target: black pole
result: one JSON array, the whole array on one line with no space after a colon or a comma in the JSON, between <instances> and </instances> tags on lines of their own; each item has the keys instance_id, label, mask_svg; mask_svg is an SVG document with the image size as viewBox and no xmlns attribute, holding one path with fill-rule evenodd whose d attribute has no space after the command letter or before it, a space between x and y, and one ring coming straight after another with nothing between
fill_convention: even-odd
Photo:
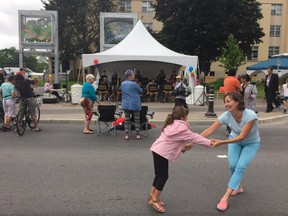
<instances>
[{"instance_id":1,"label":"black pole","mask_svg":"<svg viewBox=\"0 0 288 216\"><path fill-rule=\"evenodd\" d=\"M67 70L66 71L65 75L66 81L66 90L68 93L68 83Z\"/></svg>"},{"instance_id":2,"label":"black pole","mask_svg":"<svg viewBox=\"0 0 288 216\"><path fill-rule=\"evenodd\" d=\"M217 116L215 112L214 111L214 86L212 85L210 85L209 90L209 99L208 110L205 114L205 116L210 117L215 117Z\"/></svg>"}]
</instances>

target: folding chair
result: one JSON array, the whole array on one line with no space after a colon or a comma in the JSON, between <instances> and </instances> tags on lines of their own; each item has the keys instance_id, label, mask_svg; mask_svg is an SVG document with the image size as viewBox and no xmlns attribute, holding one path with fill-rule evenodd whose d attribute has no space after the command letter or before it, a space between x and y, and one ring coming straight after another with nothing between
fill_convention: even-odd
<instances>
[{"instance_id":1,"label":"folding chair","mask_svg":"<svg viewBox=\"0 0 288 216\"><path fill-rule=\"evenodd\" d=\"M107 83L99 83L98 85L97 94L101 95L100 96L100 100L104 100L105 96L108 97L109 95L109 88Z\"/></svg>"},{"instance_id":2,"label":"folding chair","mask_svg":"<svg viewBox=\"0 0 288 216\"><path fill-rule=\"evenodd\" d=\"M140 131L146 138L148 135L148 129L152 128L151 127L148 123L148 118L152 119L154 115L154 112L148 112L148 106L141 106L140 117ZM130 128L129 135L133 134L132 133L132 130L135 130L135 123L134 116L133 113L130 119Z\"/></svg>"},{"instance_id":3,"label":"folding chair","mask_svg":"<svg viewBox=\"0 0 288 216\"><path fill-rule=\"evenodd\" d=\"M148 87L147 92L149 96L149 98L151 101L155 101L158 99L156 99L158 92L158 86L155 82L155 84L149 84Z\"/></svg>"},{"instance_id":4,"label":"folding chair","mask_svg":"<svg viewBox=\"0 0 288 216\"><path fill-rule=\"evenodd\" d=\"M116 126L115 122L117 118L117 116L121 116L122 114L122 112L116 112L116 105L99 105L98 108L98 114L97 112L93 112L94 115L98 116L98 121L97 119L99 129L98 134L99 137L101 135L106 131L112 135L112 136L116 136L117 134ZM102 125L101 127L101 123L102 121Z\"/></svg>"},{"instance_id":5,"label":"folding chair","mask_svg":"<svg viewBox=\"0 0 288 216\"><path fill-rule=\"evenodd\" d=\"M174 89L172 84L170 83L165 83L163 87L163 91L162 89L164 97L163 103L164 102L173 102L174 95L173 97L172 93Z\"/></svg>"}]
</instances>

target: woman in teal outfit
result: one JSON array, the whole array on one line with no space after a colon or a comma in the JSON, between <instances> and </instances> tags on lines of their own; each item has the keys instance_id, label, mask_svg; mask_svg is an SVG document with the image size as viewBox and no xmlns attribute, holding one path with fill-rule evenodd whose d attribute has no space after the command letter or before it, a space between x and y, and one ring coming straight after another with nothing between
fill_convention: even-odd
<instances>
[{"instance_id":1,"label":"woman in teal outfit","mask_svg":"<svg viewBox=\"0 0 288 216\"><path fill-rule=\"evenodd\" d=\"M90 74L89 73L86 77L86 81L83 86L82 89L82 95L80 103L84 110L85 116L85 122L83 132L83 134L93 134L93 130L89 128L90 123L93 115L92 110L93 112L93 105L95 101L99 104L101 103L97 100L96 93L96 92L92 84L93 83L95 79L94 75Z\"/></svg>"},{"instance_id":2,"label":"woman in teal outfit","mask_svg":"<svg viewBox=\"0 0 288 216\"><path fill-rule=\"evenodd\" d=\"M207 129L203 131L200 135L204 137L208 137L209 136L223 125L229 126L231 128L231 132L228 140L214 140L215 142L213 146L214 147L225 144L228 144L228 159L229 167L231 174L227 189L217 206L218 210L223 211L227 210L228 204L228 200L230 196L236 195L244 191L241 183L244 173L249 165L255 157L258 150L260 146L260 137L259 133L258 128L257 116L253 110L245 109L243 96L238 92L230 92L224 96L224 101L225 107L227 111L220 115L216 121Z\"/></svg>"}]
</instances>

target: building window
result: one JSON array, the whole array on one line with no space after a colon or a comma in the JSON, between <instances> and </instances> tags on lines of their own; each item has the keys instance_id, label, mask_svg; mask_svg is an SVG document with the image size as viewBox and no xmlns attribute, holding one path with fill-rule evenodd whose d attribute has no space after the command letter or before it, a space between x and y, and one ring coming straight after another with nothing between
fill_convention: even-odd
<instances>
[{"instance_id":1,"label":"building window","mask_svg":"<svg viewBox=\"0 0 288 216\"><path fill-rule=\"evenodd\" d=\"M272 4L271 9L271 15L276 16L281 16L282 14L282 4Z\"/></svg>"},{"instance_id":2,"label":"building window","mask_svg":"<svg viewBox=\"0 0 288 216\"><path fill-rule=\"evenodd\" d=\"M120 11L123 12L131 12L131 0L121 0L120 5Z\"/></svg>"},{"instance_id":3,"label":"building window","mask_svg":"<svg viewBox=\"0 0 288 216\"><path fill-rule=\"evenodd\" d=\"M247 60L257 61L258 59L258 46L253 46L252 48L251 55L249 56L247 56Z\"/></svg>"},{"instance_id":4,"label":"building window","mask_svg":"<svg viewBox=\"0 0 288 216\"><path fill-rule=\"evenodd\" d=\"M270 45L269 50L268 56L271 57L271 56L279 54L279 52L280 48L275 46L271 46Z\"/></svg>"},{"instance_id":5,"label":"building window","mask_svg":"<svg viewBox=\"0 0 288 216\"><path fill-rule=\"evenodd\" d=\"M143 1L142 4L142 12L153 12L154 10L152 6L152 1Z\"/></svg>"},{"instance_id":6,"label":"building window","mask_svg":"<svg viewBox=\"0 0 288 216\"><path fill-rule=\"evenodd\" d=\"M279 25L271 25L270 28L270 37L280 37L280 30L281 26Z\"/></svg>"},{"instance_id":7,"label":"building window","mask_svg":"<svg viewBox=\"0 0 288 216\"><path fill-rule=\"evenodd\" d=\"M149 32L150 31L153 29L153 24L151 23L143 23L143 24Z\"/></svg>"}]
</instances>

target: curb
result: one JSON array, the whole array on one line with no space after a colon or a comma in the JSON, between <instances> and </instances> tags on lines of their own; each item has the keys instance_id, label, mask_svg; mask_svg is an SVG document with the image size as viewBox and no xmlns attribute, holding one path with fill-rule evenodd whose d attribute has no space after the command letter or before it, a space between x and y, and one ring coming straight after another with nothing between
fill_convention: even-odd
<instances>
[{"instance_id":1,"label":"curb","mask_svg":"<svg viewBox=\"0 0 288 216\"><path fill-rule=\"evenodd\" d=\"M281 120L288 119L288 115L287 114L283 114L281 115L280 115L272 117L263 118L258 120L259 124L263 124L267 123L276 122Z\"/></svg>"}]
</instances>

